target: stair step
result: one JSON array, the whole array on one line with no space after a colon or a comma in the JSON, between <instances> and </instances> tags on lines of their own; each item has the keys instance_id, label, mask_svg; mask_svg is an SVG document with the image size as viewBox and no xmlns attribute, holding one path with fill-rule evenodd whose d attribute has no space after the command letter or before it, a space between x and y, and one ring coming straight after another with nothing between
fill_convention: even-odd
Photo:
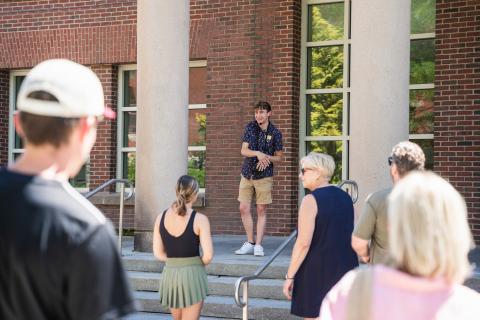
<instances>
[{"instance_id":1,"label":"stair step","mask_svg":"<svg viewBox=\"0 0 480 320\"><path fill-rule=\"evenodd\" d=\"M480 292L480 270L477 268L473 273L470 278L467 279L464 284L468 287L478 292Z\"/></svg>"},{"instance_id":2,"label":"stair step","mask_svg":"<svg viewBox=\"0 0 480 320\"><path fill-rule=\"evenodd\" d=\"M290 309L290 301L268 299L250 298L248 306L249 319L280 320L300 319L299 318L291 315L289 311ZM202 316L229 318L241 318L242 314L242 309L235 304L233 297L215 296L209 296L205 299L202 311ZM154 292L140 291L135 291L135 297L141 306L141 311L151 312L161 312L166 313L167 309L160 305L159 300L158 293Z\"/></svg>"},{"instance_id":3,"label":"stair step","mask_svg":"<svg viewBox=\"0 0 480 320\"><path fill-rule=\"evenodd\" d=\"M263 259L251 256L242 256L242 258L228 259L224 257L216 257L213 262L206 267L207 273L211 275L237 277L252 274L256 271L264 260ZM123 262L126 270L131 271L155 272L160 273L163 269L163 263L155 259L152 254L144 253L135 253L135 254L123 256ZM261 278L268 279L283 279L288 267L288 261L275 261L261 274Z\"/></svg>"},{"instance_id":4,"label":"stair step","mask_svg":"<svg viewBox=\"0 0 480 320\"><path fill-rule=\"evenodd\" d=\"M282 292L283 280L275 279L257 279L249 282L249 297L258 298L286 300ZM157 292L159 285L159 281L161 277L160 273L149 272L129 271L128 275L131 281L134 290ZM217 276L210 275L208 278L209 294L217 296L233 296L236 281L239 277Z\"/></svg>"},{"instance_id":5,"label":"stair step","mask_svg":"<svg viewBox=\"0 0 480 320\"><path fill-rule=\"evenodd\" d=\"M171 314L167 313L159 313L143 312L139 312L134 314L133 314L123 318L121 319L128 320L171 320L172 318ZM202 316L201 315L200 320L234 320L230 318L228 318L208 317Z\"/></svg>"}]
</instances>

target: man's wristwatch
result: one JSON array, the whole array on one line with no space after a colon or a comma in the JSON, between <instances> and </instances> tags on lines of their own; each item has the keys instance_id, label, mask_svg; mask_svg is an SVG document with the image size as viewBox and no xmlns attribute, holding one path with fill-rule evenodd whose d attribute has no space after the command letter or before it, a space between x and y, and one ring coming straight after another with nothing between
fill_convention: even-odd
<instances>
[{"instance_id":1,"label":"man's wristwatch","mask_svg":"<svg viewBox=\"0 0 480 320\"><path fill-rule=\"evenodd\" d=\"M293 277L289 277L288 274L285 274L285 280L292 280L295 278Z\"/></svg>"}]
</instances>

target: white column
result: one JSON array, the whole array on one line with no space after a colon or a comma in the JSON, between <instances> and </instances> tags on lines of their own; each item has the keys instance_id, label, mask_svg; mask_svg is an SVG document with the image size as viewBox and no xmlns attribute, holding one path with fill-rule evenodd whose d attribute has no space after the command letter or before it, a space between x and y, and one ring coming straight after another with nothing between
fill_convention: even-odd
<instances>
[{"instance_id":1,"label":"white column","mask_svg":"<svg viewBox=\"0 0 480 320\"><path fill-rule=\"evenodd\" d=\"M156 216L171 204L175 198L175 185L178 178L187 172L188 123L189 41L189 0L138 0L137 7L137 68L138 90L136 176L135 220L136 233L135 240L135 250L151 250L151 234Z\"/></svg>"},{"instance_id":2,"label":"white column","mask_svg":"<svg viewBox=\"0 0 480 320\"><path fill-rule=\"evenodd\" d=\"M351 70L351 89L350 174L350 178L357 181L359 185L359 207L361 207L365 198L369 193L390 186L391 182L387 160L392 148L396 143L408 139L409 70L410 42L409 38L410 30L410 0L353 0L352 5Z\"/></svg>"}]
</instances>

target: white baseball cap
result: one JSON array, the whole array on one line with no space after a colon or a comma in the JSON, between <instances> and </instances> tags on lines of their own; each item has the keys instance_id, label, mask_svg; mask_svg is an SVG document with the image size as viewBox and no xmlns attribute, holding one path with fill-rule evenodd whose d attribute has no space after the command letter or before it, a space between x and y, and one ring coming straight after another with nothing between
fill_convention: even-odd
<instances>
[{"instance_id":1,"label":"white baseball cap","mask_svg":"<svg viewBox=\"0 0 480 320\"><path fill-rule=\"evenodd\" d=\"M29 72L21 85L17 100L17 109L21 111L37 115L67 118L79 118L89 116L103 116L107 118L115 118L115 112L104 105L104 98L103 89L99 79L93 71L84 66L69 60L63 59L53 59L44 61L37 65ZM30 95L35 92L45 92L53 96L57 101L48 101L36 99Z\"/></svg>"}]
</instances>

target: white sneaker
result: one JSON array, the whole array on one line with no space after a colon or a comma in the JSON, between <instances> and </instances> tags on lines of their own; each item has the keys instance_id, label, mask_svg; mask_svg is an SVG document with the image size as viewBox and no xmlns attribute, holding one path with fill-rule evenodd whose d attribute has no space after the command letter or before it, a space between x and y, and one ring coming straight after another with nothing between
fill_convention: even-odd
<instances>
[{"instance_id":1,"label":"white sneaker","mask_svg":"<svg viewBox=\"0 0 480 320\"><path fill-rule=\"evenodd\" d=\"M236 250L235 253L235 254L240 255L244 255L253 253L254 247L255 246L248 242L245 242L240 249Z\"/></svg>"},{"instance_id":2,"label":"white sneaker","mask_svg":"<svg viewBox=\"0 0 480 320\"><path fill-rule=\"evenodd\" d=\"M254 256L264 256L264 251L262 246L260 245L255 245L254 248Z\"/></svg>"}]
</instances>

